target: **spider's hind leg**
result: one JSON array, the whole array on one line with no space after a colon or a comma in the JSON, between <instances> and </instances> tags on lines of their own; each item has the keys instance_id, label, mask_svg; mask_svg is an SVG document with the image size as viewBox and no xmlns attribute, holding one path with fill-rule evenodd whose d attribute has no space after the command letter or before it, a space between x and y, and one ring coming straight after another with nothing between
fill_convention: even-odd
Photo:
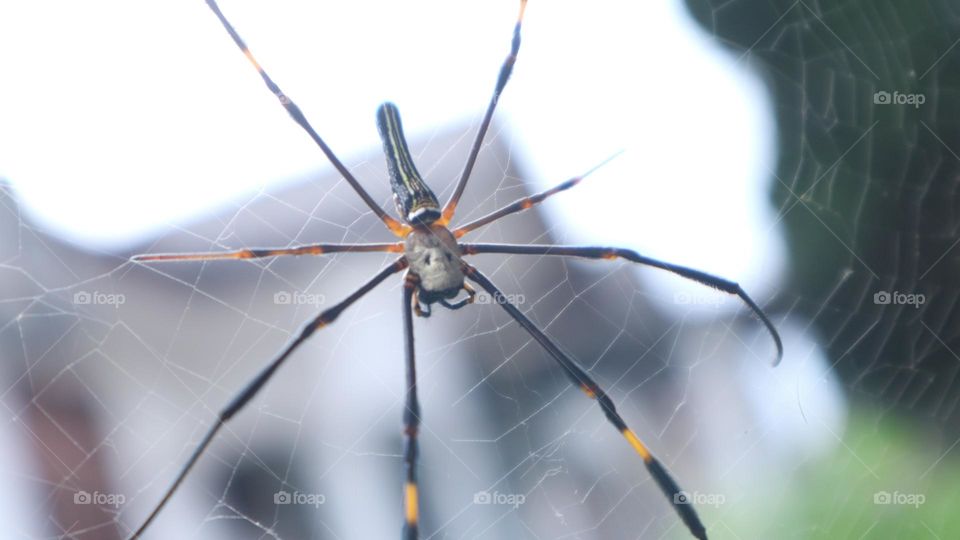
<instances>
[{"instance_id":1,"label":"spider's hind leg","mask_svg":"<svg viewBox=\"0 0 960 540\"><path fill-rule=\"evenodd\" d=\"M640 456L649 472L692 535L699 540L707 540L706 528L700 520L694 508L685 497L685 494L663 465L655 458L646 446L628 426L618 412L612 400L587 373L570 357L565 353L487 278L474 267L467 267L467 276L494 298L498 299L497 303L546 350L560 366L573 384L591 398L597 401L610 424L620 433Z\"/></svg>"}]
</instances>

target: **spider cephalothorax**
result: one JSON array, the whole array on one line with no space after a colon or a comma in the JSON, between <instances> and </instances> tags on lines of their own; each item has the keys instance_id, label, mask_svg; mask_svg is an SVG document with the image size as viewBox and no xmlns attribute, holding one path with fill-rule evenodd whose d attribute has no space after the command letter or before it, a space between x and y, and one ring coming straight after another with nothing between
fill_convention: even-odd
<instances>
[{"instance_id":1,"label":"spider cephalothorax","mask_svg":"<svg viewBox=\"0 0 960 540\"><path fill-rule=\"evenodd\" d=\"M463 263L459 254L459 247L451 232L446 227L436 225L429 227L416 227L405 238L404 251L409 267L408 272L416 277L419 301L427 305L437 302L441 302L449 307L446 301L457 296L464 287Z\"/></svg>"}]
</instances>

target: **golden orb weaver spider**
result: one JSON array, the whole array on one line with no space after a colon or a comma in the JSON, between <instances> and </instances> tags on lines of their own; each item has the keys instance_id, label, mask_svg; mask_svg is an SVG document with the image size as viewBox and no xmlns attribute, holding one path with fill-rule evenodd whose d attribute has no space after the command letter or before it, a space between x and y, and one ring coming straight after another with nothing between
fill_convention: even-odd
<instances>
[{"instance_id":1,"label":"golden orb weaver spider","mask_svg":"<svg viewBox=\"0 0 960 540\"><path fill-rule=\"evenodd\" d=\"M416 377L413 326L413 315L428 317L434 302L454 311L473 302L476 293L465 280L469 279L482 288L551 355L575 386L597 401L607 419L641 457L645 466L694 537L706 540L706 530L692 505L682 499L682 491L672 477L619 415L611 399L578 364L559 348L483 274L463 260L464 256L486 253L564 256L591 259L620 259L658 268L739 297L765 325L776 346L775 366L784 352L779 334L765 313L736 283L697 270L653 259L624 248L461 243L457 240L469 232L514 213L521 212L579 183L589 172L566 181L550 189L516 201L474 221L452 229L448 228L472 171L498 100L510 77L520 46L520 32L527 0L521 0L510 50L500 69L495 88L450 201L442 206L418 173L408 150L397 108L389 102L378 107L377 123L387 160L391 186L401 220L389 216L366 191L313 128L295 103L288 98L260 65L214 0L205 0L215 16L295 122L304 129L362 200L401 242L369 244L315 244L284 248L250 249L213 253L182 253L137 255L132 260L142 262L249 259L290 255L318 255L347 252L391 252L403 255L374 276L357 290L304 325L297 336L224 407L164 495L130 538L139 538L162 510L222 427L252 400L294 350L315 332L334 321L340 313L393 274L405 270L403 293L403 328L405 340L406 393L403 417L405 481L403 492L403 540L417 540L420 508L417 478L418 434L420 419ZM468 297L451 303L464 290Z\"/></svg>"}]
</instances>

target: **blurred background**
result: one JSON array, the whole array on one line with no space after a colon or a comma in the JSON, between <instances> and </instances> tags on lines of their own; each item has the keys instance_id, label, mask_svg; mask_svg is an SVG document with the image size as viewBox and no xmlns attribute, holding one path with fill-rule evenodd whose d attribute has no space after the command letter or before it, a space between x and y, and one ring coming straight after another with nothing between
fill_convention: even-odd
<instances>
[{"instance_id":1,"label":"blurred background","mask_svg":"<svg viewBox=\"0 0 960 540\"><path fill-rule=\"evenodd\" d=\"M575 175L624 150L571 192L465 237L465 241L618 245L738 281L769 313L784 338L786 356L775 370L770 336L738 301L675 277L623 263L483 255L474 262L605 387L626 419L686 488L713 538L953 538L960 534L960 377L958 187L960 154L957 8L951 3L752 1L595 2L531 1L521 54L455 221L459 224ZM0 339L1 345L0 526L5 538L123 539L149 513L220 410L313 314L350 293L392 258L376 254L151 265L129 263L136 253L223 250L320 242L379 242L392 238L269 94L202 1L130 2L0 4ZM591 402L571 387L550 358L496 306L481 304L415 321L422 408L423 538L688 538L688 534L637 458ZM150 530L147 538L394 538L401 525L403 371L399 278L384 283L302 347L261 394L228 426ZM257 56L376 199L393 211L373 111L385 99L398 103L418 167L443 200L452 191L509 43L517 2L225 2L221 5Z\"/></svg>"}]
</instances>

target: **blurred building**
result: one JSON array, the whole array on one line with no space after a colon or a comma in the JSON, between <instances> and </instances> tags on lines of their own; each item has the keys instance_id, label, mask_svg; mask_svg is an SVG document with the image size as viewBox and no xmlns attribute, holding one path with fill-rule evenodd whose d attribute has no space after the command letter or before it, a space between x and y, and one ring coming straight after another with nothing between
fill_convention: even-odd
<instances>
[{"instance_id":1,"label":"blurred building","mask_svg":"<svg viewBox=\"0 0 960 540\"><path fill-rule=\"evenodd\" d=\"M2 467L29 495L16 502L25 537L121 538L150 511L226 402L283 346L303 321L356 288L396 255L366 254L236 261L134 264L127 257L138 252L210 251L319 242L376 242L392 238L343 181L326 173L224 205L194 222L171 224L168 233L123 253L93 253L45 234L17 209L15 194L4 190L2 290L5 405L11 420L6 437L16 441ZM486 538L633 538L683 532L673 512L634 455L596 407L571 386L550 358L497 307L482 303L454 313L438 307L431 318L415 320L420 392L424 418L421 440L423 536ZM403 389L400 277L388 280L302 347L244 412L227 426L149 532L152 538L389 538L397 535L401 524L401 418ZM685 484L718 491L723 482L714 471L741 460L737 447L716 453L711 442L755 421L723 377L734 380L738 367L763 364L730 338L741 330L765 340L754 320L693 324L665 320L648 307L646 293L625 264L482 255L474 262L605 386L625 416ZM495 137L482 154L457 217L461 224L527 194L518 160ZM422 172L445 199L459 173L473 129L461 127L414 145ZM534 209L470 234L464 241L550 243L554 237ZM349 163L363 184L387 207L390 197L379 148ZM710 360L737 357L732 370L702 367ZM752 448L752 437L737 443Z\"/></svg>"}]
</instances>

